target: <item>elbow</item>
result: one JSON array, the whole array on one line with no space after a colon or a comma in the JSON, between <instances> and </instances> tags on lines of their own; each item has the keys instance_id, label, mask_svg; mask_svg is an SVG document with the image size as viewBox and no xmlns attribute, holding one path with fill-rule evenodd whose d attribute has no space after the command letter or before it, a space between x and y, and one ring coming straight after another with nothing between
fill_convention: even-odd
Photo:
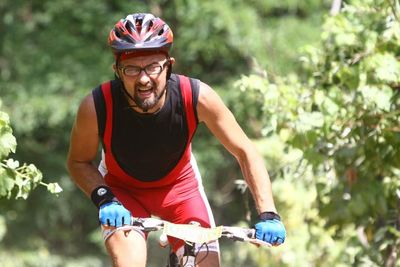
<instances>
[{"instance_id":1,"label":"elbow","mask_svg":"<svg viewBox=\"0 0 400 267\"><path fill-rule=\"evenodd\" d=\"M69 154L65 163L65 165L71 179L74 181L76 180L76 174L81 172L82 166L82 162L80 162L74 159L73 159Z\"/></svg>"},{"instance_id":2,"label":"elbow","mask_svg":"<svg viewBox=\"0 0 400 267\"><path fill-rule=\"evenodd\" d=\"M74 163L76 161L72 160L72 159L70 155L71 154L68 154L67 159L65 163L65 166L68 172L71 173L72 169L73 169Z\"/></svg>"},{"instance_id":3,"label":"elbow","mask_svg":"<svg viewBox=\"0 0 400 267\"><path fill-rule=\"evenodd\" d=\"M239 162L245 162L254 160L261 157L253 143L249 142L242 146L238 149L236 151L234 154L236 158Z\"/></svg>"}]
</instances>

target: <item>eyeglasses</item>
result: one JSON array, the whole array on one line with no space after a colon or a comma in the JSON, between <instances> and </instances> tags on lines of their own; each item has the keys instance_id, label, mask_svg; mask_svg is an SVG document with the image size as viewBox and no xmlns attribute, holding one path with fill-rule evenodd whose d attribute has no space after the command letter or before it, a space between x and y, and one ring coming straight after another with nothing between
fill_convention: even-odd
<instances>
[{"instance_id":1,"label":"eyeglasses","mask_svg":"<svg viewBox=\"0 0 400 267\"><path fill-rule=\"evenodd\" d=\"M148 75L157 75L161 73L169 62L168 58L163 64L164 65L160 65L160 64L155 62L148 65L142 68L142 67L132 65L122 66L118 66L118 70L119 69L127 76L133 77L137 76L143 71Z\"/></svg>"}]
</instances>

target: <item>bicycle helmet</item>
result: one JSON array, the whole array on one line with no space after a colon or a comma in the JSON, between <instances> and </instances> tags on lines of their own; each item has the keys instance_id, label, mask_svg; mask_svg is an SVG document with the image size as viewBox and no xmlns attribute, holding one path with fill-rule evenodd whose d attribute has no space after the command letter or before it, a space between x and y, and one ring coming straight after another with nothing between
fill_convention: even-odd
<instances>
[{"instance_id":1,"label":"bicycle helmet","mask_svg":"<svg viewBox=\"0 0 400 267\"><path fill-rule=\"evenodd\" d=\"M167 24L161 19L151 14L145 13L129 14L125 19L121 19L114 27L109 34L108 43L116 57L122 54L134 54L137 52L158 51L166 53L168 55L173 42L173 33Z\"/></svg>"}]
</instances>

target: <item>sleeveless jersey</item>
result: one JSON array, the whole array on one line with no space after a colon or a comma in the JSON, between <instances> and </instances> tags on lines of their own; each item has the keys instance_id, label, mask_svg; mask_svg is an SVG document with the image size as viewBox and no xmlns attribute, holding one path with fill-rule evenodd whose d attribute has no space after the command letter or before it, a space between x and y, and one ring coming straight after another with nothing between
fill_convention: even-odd
<instances>
[{"instance_id":1,"label":"sleeveless jersey","mask_svg":"<svg viewBox=\"0 0 400 267\"><path fill-rule=\"evenodd\" d=\"M136 112L130 107L121 87L121 82L117 80L109 81L94 89L92 93L94 99L100 138L102 142L104 154L104 159L107 170L105 177L106 183L112 186L127 188L148 188L165 186L194 175L190 162L191 156L191 140L196 130L198 122L196 108L199 92L199 81L180 75L172 74L167 84L165 104L156 114L144 114Z\"/></svg>"}]
</instances>

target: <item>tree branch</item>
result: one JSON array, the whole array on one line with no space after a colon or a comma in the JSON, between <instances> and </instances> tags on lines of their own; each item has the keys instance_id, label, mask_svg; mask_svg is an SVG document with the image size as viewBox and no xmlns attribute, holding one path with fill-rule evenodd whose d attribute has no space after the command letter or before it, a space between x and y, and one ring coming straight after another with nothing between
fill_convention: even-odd
<instances>
[{"instance_id":1,"label":"tree branch","mask_svg":"<svg viewBox=\"0 0 400 267\"><path fill-rule=\"evenodd\" d=\"M330 14L333 16L337 15L340 12L342 0L333 0L332 5L330 10Z\"/></svg>"}]
</instances>

